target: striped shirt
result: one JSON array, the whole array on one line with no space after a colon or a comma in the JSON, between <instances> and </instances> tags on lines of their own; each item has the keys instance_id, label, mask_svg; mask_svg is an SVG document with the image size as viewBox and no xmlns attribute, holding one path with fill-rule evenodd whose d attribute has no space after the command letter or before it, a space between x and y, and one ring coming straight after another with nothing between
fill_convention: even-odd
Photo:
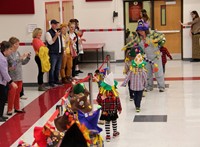
<instances>
[{"instance_id":1,"label":"striped shirt","mask_svg":"<svg viewBox=\"0 0 200 147\"><path fill-rule=\"evenodd\" d=\"M144 90L145 86L146 88L147 82L147 73L143 70L145 69L138 69L140 70L134 73L133 71L129 71L127 75L127 76L122 84L122 86L126 86L126 85L130 80L130 89L134 91L140 91Z\"/></svg>"}]
</instances>

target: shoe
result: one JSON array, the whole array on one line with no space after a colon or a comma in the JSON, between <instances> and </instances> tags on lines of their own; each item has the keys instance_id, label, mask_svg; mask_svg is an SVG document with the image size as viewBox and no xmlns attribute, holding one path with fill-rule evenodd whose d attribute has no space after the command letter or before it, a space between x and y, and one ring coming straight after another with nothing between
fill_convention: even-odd
<instances>
[{"instance_id":1,"label":"shoe","mask_svg":"<svg viewBox=\"0 0 200 147\"><path fill-rule=\"evenodd\" d=\"M64 84L68 83L68 82L67 78L62 78L62 84Z\"/></svg>"},{"instance_id":2,"label":"shoe","mask_svg":"<svg viewBox=\"0 0 200 147\"><path fill-rule=\"evenodd\" d=\"M23 95L19 98L22 99L26 100L28 97L24 95Z\"/></svg>"},{"instance_id":3,"label":"shoe","mask_svg":"<svg viewBox=\"0 0 200 147\"><path fill-rule=\"evenodd\" d=\"M132 101L135 99L131 97L130 96L129 100Z\"/></svg>"},{"instance_id":4,"label":"shoe","mask_svg":"<svg viewBox=\"0 0 200 147\"><path fill-rule=\"evenodd\" d=\"M145 89L145 92L149 92L154 90L152 88L150 89Z\"/></svg>"},{"instance_id":5,"label":"shoe","mask_svg":"<svg viewBox=\"0 0 200 147\"><path fill-rule=\"evenodd\" d=\"M145 97L146 96L146 92L144 90L142 97Z\"/></svg>"},{"instance_id":6,"label":"shoe","mask_svg":"<svg viewBox=\"0 0 200 147\"><path fill-rule=\"evenodd\" d=\"M9 118L5 116L1 116L3 117L2 118L7 119Z\"/></svg>"},{"instance_id":7,"label":"shoe","mask_svg":"<svg viewBox=\"0 0 200 147\"><path fill-rule=\"evenodd\" d=\"M105 123L105 121L103 120L99 120L98 123L100 125L104 125Z\"/></svg>"},{"instance_id":8,"label":"shoe","mask_svg":"<svg viewBox=\"0 0 200 147\"><path fill-rule=\"evenodd\" d=\"M56 85L63 85L63 83L59 81L55 82Z\"/></svg>"},{"instance_id":9,"label":"shoe","mask_svg":"<svg viewBox=\"0 0 200 147\"><path fill-rule=\"evenodd\" d=\"M12 115L12 112L7 112L7 115L10 116Z\"/></svg>"},{"instance_id":10,"label":"shoe","mask_svg":"<svg viewBox=\"0 0 200 147\"><path fill-rule=\"evenodd\" d=\"M7 120L2 117L0 117L0 122L5 122Z\"/></svg>"},{"instance_id":11,"label":"shoe","mask_svg":"<svg viewBox=\"0 0 200 147\"><path fill-rule=\"evenodd\" d=\"M121 134L117 131L113 133L113 138L114 138L120 135Z\"/></svg>"},{"instance_id":12,"label":"shoe","mask_svg":"<svg viewBox=\"0 0 200 147\"><path fill-rule=\"evenodd\" d=\"M39 85L38 90L39 91L44 91L49 90L43 86L45 85Z\"/></svg>"},{"instance_id":13,"label":"shoe","mask_svg":"<svg viewBox=\"0 0 200 147\"><path fill-rule=\"evenodd\" d=\"M56 87L56 85L52 83L48 85L52 88Z\"/></svg>"},{"instance_id":14,"label":"shoe","mask_svg":"<svg viewBox=\"0 0 200 147\"><path fill-rule=\"evenodd\" d=\"M159 92L164 92L164 89L160 89Z\"/></svg>"},{"instance_id":15,"label":"shoe","mask_svg":"<svg viewBox=\"0 0 200 147\"><path fill-rule=\"evenodd\" d=\"M110 142L111 137L109 136L111 135L106 135L106 142Z\"/></svg>"},{"instance_id":16,"label":"shoe","mask_svg":"<svg viewBox=\"0 0 200 147\"><path fill-rule=\"evenodd\" d=\"M140 108L138 107L136 107L136 112L140 113L138 112L140 112Z\"/></svg>"},{"instance_id":17,"label":"shoe","mask_svg":"<svg viewBox=\"0 0 200 147\"><path fill-rule=\"evenodd\" d=\"M26 112L22 109L23 110L16 110L13 112L18 113L24 113Z\"/></svg>"},{"instance_id":18,"label":"shoe","mask_svg":"<svg viewBox=\"0 0 200 147\"><path fill-rule=\"evenodd\" d=\"M78 73L83 73L83 71L79 70L75 71Z\"/></svg>"}]
</instances>

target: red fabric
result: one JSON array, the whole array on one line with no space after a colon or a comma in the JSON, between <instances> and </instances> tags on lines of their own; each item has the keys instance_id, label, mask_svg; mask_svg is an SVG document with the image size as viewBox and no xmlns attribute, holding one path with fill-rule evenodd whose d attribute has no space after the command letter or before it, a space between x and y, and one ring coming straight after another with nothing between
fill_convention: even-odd
<instances>
[{"instance_id":1,"label":"red fabric","mask_svg":"<svg viewBox=\"0 0 200 147\"><path fill-rule=\"evenodd\" d=\"M167 55L172 61L172 57L167 49L168 48L162 47L161 46L160 51L162 54L162 61L163 65L167 63Z\"/></svg>"},{"instance_id":2,"label":"red fabric","mask_svg":"<svg viewBox=\"0 0 200 147\"><path fill-rule=\"evenodd\" d=\"M16 89L14 89L12 85L9 85L8 100L8 112L12 112L14 106L14 109L19 110L20 110L20 103L19 101L20 97L20 93L22 89L22 81L15 81L16 85L17 83L18 88Z\"/></svg>"},{"instance_id":3,"label":"red fabric","mask_svg":"<svg viewBox=\"0 0 200 147\"><path fill-rule=\"evenodd\" d=\"M99 93L97 97L97 100L95 100L99 103L98 104L102 106L102 111L117 111L115 110L121 111L122 109L120 99L119 97L115 97L113 93L111 91L103 101L102 98L102 94Z\"/></svg>"},{"instance_id":4,"label":"red fabric","mask_svg":"<svg viewBox=\"0 0 200 147\"><path fill-rule=\"evenodd\" d=\"M0 14L33 14L35 13L34 8L34 0L0 0Z\"/></svg>"},{"instance_id":5,"label":"red fabric","mask_svg":"<svg viewBox=\"0 0 200 147\"><path fill-rule=\"evenodd\" d=\"M34 130L34 135L35 141L34 139L33 146L36 142L37 143L39 147L46 147L47 146L46 137L43 133L42 130L43 132L43 127L35 127Z\"/></svg>"}]
</instances>

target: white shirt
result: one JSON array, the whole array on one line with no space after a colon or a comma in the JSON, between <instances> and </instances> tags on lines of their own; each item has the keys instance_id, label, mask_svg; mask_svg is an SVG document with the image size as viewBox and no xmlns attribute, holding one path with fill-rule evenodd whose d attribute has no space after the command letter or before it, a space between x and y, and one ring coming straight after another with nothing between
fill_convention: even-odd
<instances>
[{"instance_id":1,"label":"white shirt","mask_svg":"<svg viewBox=\"0 0 200 147\"><path fill-rule=\"evenodd\" d=\"M50 33L48 32L47 31L45 36L46 38L46 42L47 40L48 44L52 45L54 42L52 37ZM59 44L59 53L61 53L61 41L60 36L58 36ZM57 30L53 30L56 32L57 32Z\"/></svg>"}]
</instances>

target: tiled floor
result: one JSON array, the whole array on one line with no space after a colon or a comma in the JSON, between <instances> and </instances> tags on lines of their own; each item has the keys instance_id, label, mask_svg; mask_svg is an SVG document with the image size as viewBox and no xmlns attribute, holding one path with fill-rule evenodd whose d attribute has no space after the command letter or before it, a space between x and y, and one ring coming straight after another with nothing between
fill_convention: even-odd
<instances>
[{"instance_id":1,"label":"tiled floor","mask_svg":"<svg viewBox=\"0 0 200 147\"><path fill-rule=\"evenodd\" d=\"M153 91L147 93L142 102L141 112L136 114L133 101L129 101L128 90L120 85L124 76L122 73L123 69L123 63L111 63L111 71L114 73L115 79L119 81L118 90L119 91L123 109L118 121L118 129L120 133L119 137L112 139L110 143L105 142L105 147L113 146L118 147L130 147L128 146L142 147L200 147L200 141L199 136L200 128L200 62L192 62L176 60L172 61L168 61L165 75L166 79L165 83L169 86L164 93L160 93L156 87ZM23 115L13 115L7 122L0 124L0 147L17 147L18 139L22 139L31 144L33 140L33 130L34 126L43 126L45 122L49 119L51 115L55 110L55 105L60 103L59 99L64 95L65 88L54 89L41 95L42 93L37 91L35 87L25 88L25 93L29 98L26 100L21 100L21 104L26 108L27 113ZM89 73L94 72L96 68L96 64L81 64L80 66L84 73L79 75L81 79ZM93 82L93 98L95 98L98 92L97 84ZM102 136L105 137L105 132L103 129ZM104 130L104 126L101 126ZM15 122L14 124L10 122ZM86 85L88 87L87 82Z\"/></svg>"}]
</instances>

